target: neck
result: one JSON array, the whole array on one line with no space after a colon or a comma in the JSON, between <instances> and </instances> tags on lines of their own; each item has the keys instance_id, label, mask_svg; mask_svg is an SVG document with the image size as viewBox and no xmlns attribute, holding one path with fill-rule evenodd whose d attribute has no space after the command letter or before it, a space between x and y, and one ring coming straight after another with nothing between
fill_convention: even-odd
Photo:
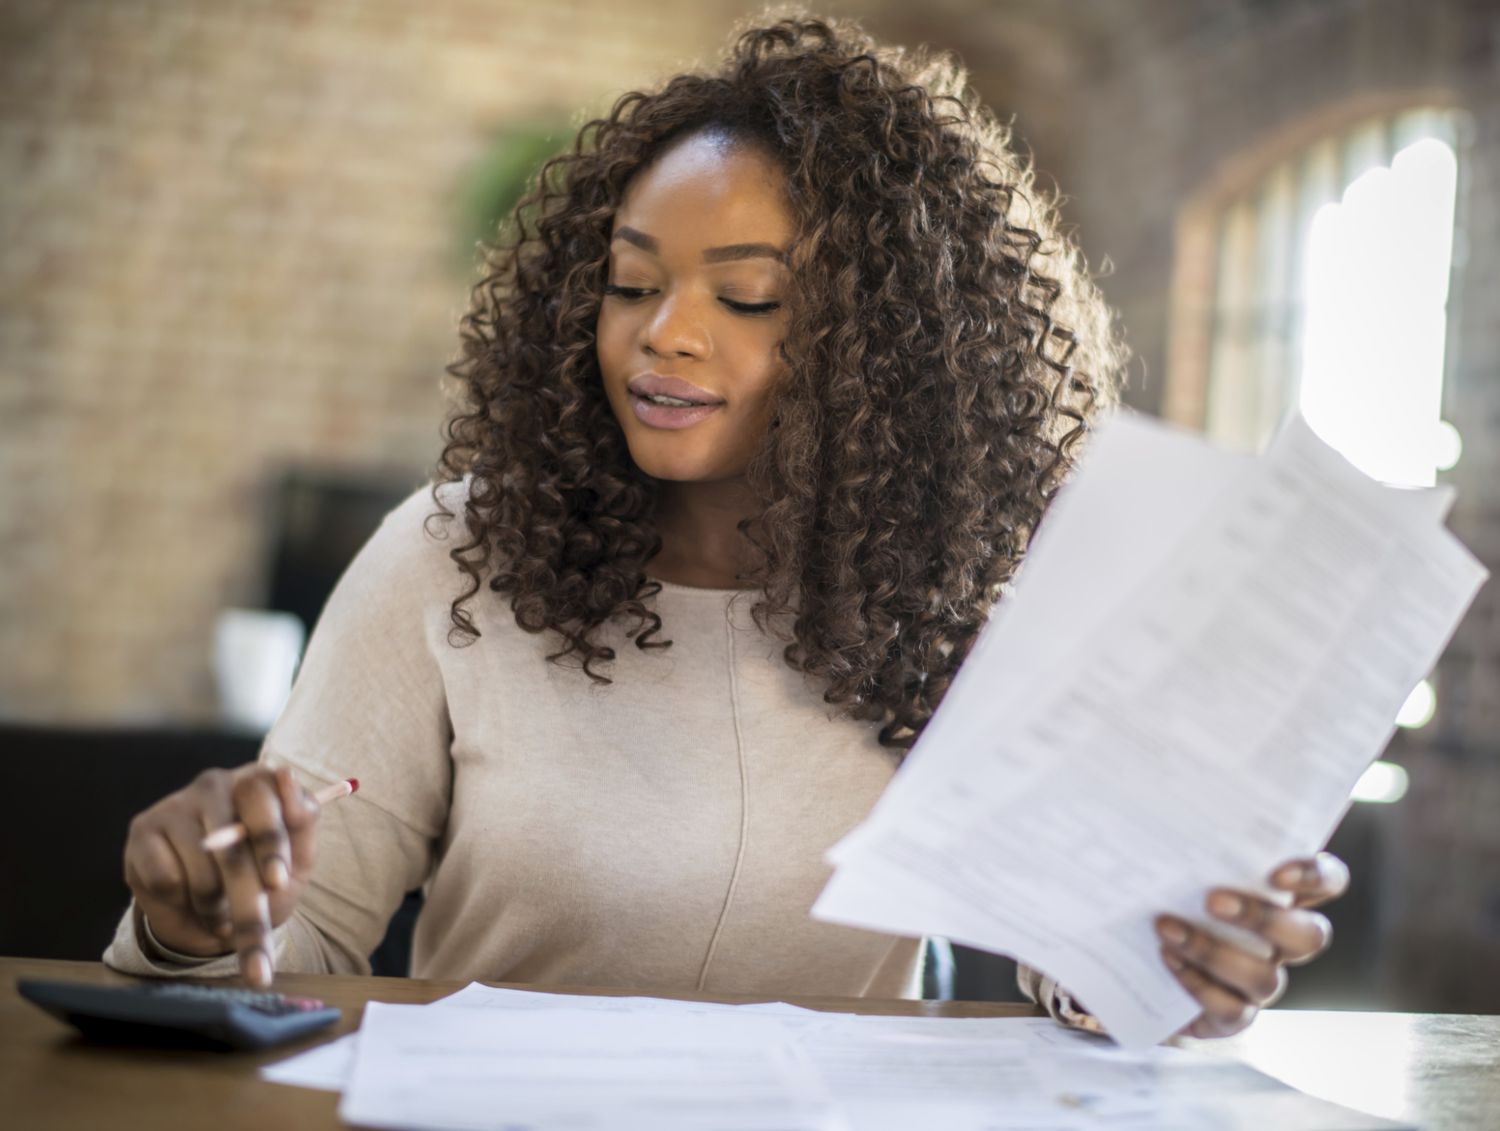
<instances>
[{"instance_id":1,"label":"neck","mask_svg":"<svg viewBox=\"0 0 1500 1131\"><path fill-rule=\"evenodd\" d=\"M660 481L655 521L662 540L662 549L647 565L649 576L674 583L705 588L739 588L745 584L736 576L750 567L753 549L736 527L739 522L758 513L757 502L742 479L711 482Z\"/></svg>"}]
</instances>

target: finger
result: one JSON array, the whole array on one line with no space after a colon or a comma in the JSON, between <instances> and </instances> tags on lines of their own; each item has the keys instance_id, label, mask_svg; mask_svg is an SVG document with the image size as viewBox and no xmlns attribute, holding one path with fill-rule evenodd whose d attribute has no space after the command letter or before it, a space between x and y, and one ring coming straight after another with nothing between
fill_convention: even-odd
<instances>
[{"instance_id":1,"label":"finger","mask_svg":"<svg viewBox=\"0 0 1500 1131\"><path fill-rule=\"evenodd\" d=\"M180 894L185 902L185 877L182 873L175 854L166 842L158 824L139 814L129 825L124 862L125 882L134 890L140 890L168 901Z\"/></svg>"},{"instance_id":2,"label":"finger","mask_svg":"<svg viewBox=\"0 0 1500 1131\"><path fill-rule=\"evenodd\" d=\"M304 878L311 873L315 865L316 841L316 826L321 807L313 793L298 784L289 768L281 766L276 772L278 793L282 803L283 817L290 845L290 866L293 877Z\"/></svg>"},{"instance_id":3,"label":"finger","mask_svg":"<svg viewBox=\"0 0 1500 1131\"><path fill-rule=\"evenodd\" d=\"M275 776L258 767L254 772L244 774L235 780L232 792L234 808L238 819L247 829L246 841L260 878L260 888L279 891L289 885L291 853L289 837L284 823L282 804Z\"/></svg>"},{"instance_id":4,"label":"finger","mask_svg":"<svg viewBox=\"0 0 1500 1131\"><path fill-rule=\"evenodd\" d=\"M1250 1003L1265 1004L1282 990L1280 967L1275 961L1254 954L1172 917L1164 916L1159 921L1158 932L1166 948L1205 972L1219 984L1231 990Z\"/></svg>"},{"instance_id":5,"label":"finger","mask_svg":"<svg viewBox=\"0 0 1500 1131\"><path fill-rule=\"evenodd\" d=\"M1203 1013L1184 1031L1193 1036L1207 1038L1228 1036L1248 1026L1259 1011L1255 1006L1230 990L1214 982L1208 975L1171 949L1163 946L1161 954L1163 960L1181 985L1203 1006Z\"/></svg>"},{"instance_id":6,"label":"finger","mask_svg":"<svg viewBox=\"0 0 1500 1131\"><path fill-rule=\"evenodd\" d=\"M1256 896L1224 889L1217 889L1208 896L1206 907L1215 917L1244 927L1263 937L1272 945L1282 961L1291 965L1299 965L1311 961L1328 949L1332 942L1333 930L1331 922L1320 912L1295 908L1284 908Z\"/></svg>"},{"instance_id":7,"label":"finger","mask_svg":"<svg viewBox=\"0 0 1500 1131\"><path fill-rule=\"evenodd\" d=\"M207 827L214 827L202 817L195 818L185 809L165 815L162 820L163 833L178 862L178 866L186 879L186 904L204 929L217 931L220 925L228 921L229 909L221 873L210 854L202 849L201 842Z\"/></svg>"},{"instance_id":8,"label":"finger","mask_svg":"<svg viewBox=\"0 0 1500 1131\"><path fill-rule=\"evenodd\" d=\"M133 820L124 861L124 880L132 892L183 909L191 907L186 874L159 824L146 825Z\"/></svg>"},{"instance_id":9,"label":"finger","mask_svg":"<svg viewBox=\"0 0 1500 1131\"><path fill-rule=\"evenodd\" d=\"M1270 996L1259 1003L1261 1009L1269 1008L1277 1003L1285 994L1289 985L1289 976L1285 964L1278 964L1275 968L1276 980L1277 984Z\"/></svg>"},{"instance_id":10,"label":"finger","mask_svg":"<svg viewBox=\"0 0 1500 1131\"><path fill-rule=\"evenodd\" d=\"M1342 896L1347 889L1350 881L1349 869L1342 859L1329 852L1320 852L1314 857L1289 861L1277 868L1272 874L1271 881L1274 886L1294 893L1294 905L1300 907L1316 907Z\"/></svg>"},{"instance_id":11,"label":"finger","mask_svg":"<svg viewBox=\"0 0 1500 1131\"><path fill-rule=\"evenodd\" d=\"M231 781L232 808L250 832L246 838L213 853L228 894L233 925L230 940L238 956L242 975L249 984L263 988L270 986L272 977L270 908L260 861L257 855L257 836L263 837L267 793L272 797L268 805L280 809L271 783L274 779L257 764L236 772Z\"/></svg>"},{"instance_id":12,"label":"finger","mask_svg":"<svg viewBox=\"0 0 1500 1131\"><path fill-rule=\"evenodd\" d=\"M265 987L271 984L270 942L271 930L269 898L261 884L259 871L249 846L244 840L215 853L225 879L233 925L230 940L238 955L242 975L250 985Z\"/></svg>"}]
</instances>

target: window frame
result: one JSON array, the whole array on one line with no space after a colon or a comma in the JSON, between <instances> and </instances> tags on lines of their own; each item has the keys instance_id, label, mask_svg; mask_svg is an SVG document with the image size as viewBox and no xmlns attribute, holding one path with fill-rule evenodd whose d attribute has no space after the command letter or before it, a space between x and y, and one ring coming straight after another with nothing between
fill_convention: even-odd
<instances>
[{"instance_id":1,"label":"window frame","mask_svg":"<svg viewBox=\"0 0 1500 1131\"><path fill-rule=\"evenodd\" d=\"M1283 376L1281 403L1273 408L1257 404L1241 427L1212 429L1214 363L1219 317L1220 277L1224 265L1221 242L1227 216L1237 209L1252 210L1269 178L1318 152L1338 154L1348 140L1372 128L1388 128L1402 116L1418 110L1454 115L1453 145L1458 159L1459 184L1455 210L1455 246L1448 301L1449 313L1444 364L1444 396L1446 401L1455 360L1455 311L1461 308L1462 234L1466 229L1465 184L1470 163L1467 149L1474 130L1455 92L1445 88L1421 88L1364 95L1333 104L1271 132L1222 161L1181 207L1176 227L1168 306L1167 349L1161 416L1176 424L1205 433L1244 450L1254 450L1268 437L1267 421L1280 416L1295 395L1300 328L1300 304L1288 294L1284 332L1287 348L1277 363ZM1333 199L1338 199L1349 179L1342 168L1334 169ZM1281 264L1284 285L1295 286L1294 263ZM1240 388L1244 401L1257 400L1260 389Z\"/></svg>"}]
</instances>

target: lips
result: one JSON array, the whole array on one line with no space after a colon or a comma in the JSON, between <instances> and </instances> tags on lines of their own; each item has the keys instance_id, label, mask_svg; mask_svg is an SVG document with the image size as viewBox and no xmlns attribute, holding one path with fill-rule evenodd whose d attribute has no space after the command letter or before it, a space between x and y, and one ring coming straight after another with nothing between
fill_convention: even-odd
<instances>
[{"instance_id":1,"label":"lips","mask_svg":"<svg viewBox=\"0 0 1500 1131\"><path fill-rule=\"evenodd\" d=\"M627 387L632 394L642 398L655 395L666 396L691 402L696 405L711 405L725 403L722 398L684 380L648 372L631 379Z\"/></svg>"}]
</instances>

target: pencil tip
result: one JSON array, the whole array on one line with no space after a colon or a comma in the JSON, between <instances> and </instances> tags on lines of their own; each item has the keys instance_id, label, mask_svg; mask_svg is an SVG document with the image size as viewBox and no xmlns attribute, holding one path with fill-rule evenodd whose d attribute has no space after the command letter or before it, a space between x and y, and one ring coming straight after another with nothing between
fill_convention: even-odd
<instances>
[{"instance_id":1,"label":"pencil tip","mask_svg":"<svg viewBox=\"0 0 1500 1131\"><path fill-rule=\"evenodd\" d=\"M359 782L357 778L350 778L346 779L350 785L350 790L351 794L359 789Z\"/></svg>"}]
</instances>

